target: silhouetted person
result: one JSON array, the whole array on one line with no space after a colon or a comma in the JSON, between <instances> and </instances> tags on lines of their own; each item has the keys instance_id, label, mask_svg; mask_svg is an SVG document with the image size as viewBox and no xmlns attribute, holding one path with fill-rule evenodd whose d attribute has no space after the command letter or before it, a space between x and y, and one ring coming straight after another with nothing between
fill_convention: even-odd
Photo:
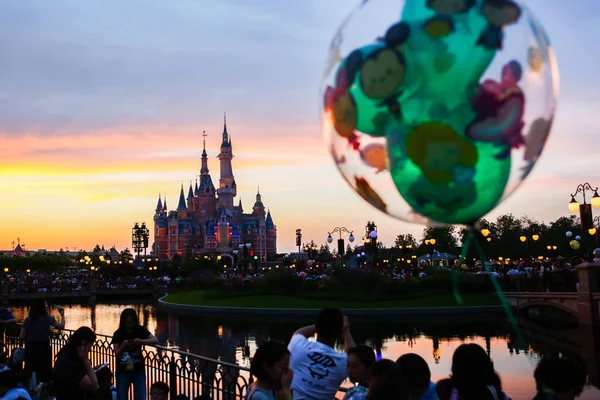
<instances>
[{"instance_id":1,"label":"silhouetted person","mask_svg":"<svg viewBox=\"0 0 600 400\"><path fill-rule=\"evenodd\" d=\"M536 383L536 389L538 392L533 400L572 400L581 395L586 381L586 374L577 364L569 360L554 358L542 359L534 371L534 376Z\"/></svg>"}]
</instances>

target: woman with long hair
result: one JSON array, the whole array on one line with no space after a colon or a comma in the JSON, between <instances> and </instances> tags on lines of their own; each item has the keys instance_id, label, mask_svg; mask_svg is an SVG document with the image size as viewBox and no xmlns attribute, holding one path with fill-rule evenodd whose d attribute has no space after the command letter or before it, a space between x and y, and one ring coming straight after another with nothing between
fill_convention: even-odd
<instances>
[{"instance_id":1,"label":"woman with long hair","mask_svg":"<svg viewBox=\"0 0 600 400\"><path fill-rule=\"evenodd\" d=\"M280 342L272 341L268 341L260 345L251 361L250 372L257 380L250 386L246 400L292 400L293 398L290 389L293 374L289 367L289 362L290 354L286 346Z\"/></svg>"},{"instance_id":2,"label":"woman with long hair","mask_svg":"<svg viewBox=\"0 0 600 400\"><path fill-rule=\"evenodd\" d=\"M509 398L502 392L501 381L494 369L492 361L484 349L480 346L473 343L460 345L455 351L453 355L451 368L452 374L450 378L439 381L436 388L440 400L508 400Z\"/></svg>"},{"instance_id":3,"label":"woman with long hair","mask_svg":"<svg viewBox=\"0 0 600 400\"><path fill-rule=\"evenodd\" d=\"M144 345L150 345L157 344L158 340L146 328L139 324L138 316L135 310L131 308L127 308L121 312L119 327L113 334L112 343L116 360L116 378L117 400L127 400L129 388L133 383L134 391L134 400L146 400L146 382L144 358L142 353Z\"/></svg>"},{"instance_id":4,"label":"woman with long hair","mask_svg":"<svg viewBox=\"0 0 600 400\"><path fill-rule=\"evenodd\" d=\"M64 309L58 309L61 317L60 322L48 313L45 301L41 299L33 299L29 311L29 316L24 320L19 337L24 340L25 348L25 376L29 379L36 372L36 382L49 382L52 374L52 353L50 343L50 334L53 328L60 329L64 329L65 325Z\"/></svg>"},{"instance_id":5,"label":"woman with long hair","mask_svg":"<svg viewBox=\"0 0 600 400\"><path fill-rule=\"evenodd\" d=\"M71 335L66 343L57 355L53 373L53 384L56 400L68 399L73 400L85 399L98 388L98 381L94 370L88 357L88 355L96 339L96 335L93 330L88 327L80 327Z\"/></svg>"}]
</instances>

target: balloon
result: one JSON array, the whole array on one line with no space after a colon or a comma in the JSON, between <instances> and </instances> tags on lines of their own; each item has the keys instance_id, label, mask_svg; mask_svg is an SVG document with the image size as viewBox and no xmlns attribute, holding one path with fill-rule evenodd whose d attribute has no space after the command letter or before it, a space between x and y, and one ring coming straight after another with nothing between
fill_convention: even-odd
<instances>
[{"instance_id":1,"label":"balloon","mask_svg":"<svg viewBox=\"0 0 600 400\"><path fill-rule=\"evenodd\" d=\"M572 237L573 233L571 231L567 231L566 233L566 237Z\"/></svg>"},{"instance_id":2,"label":"balloon","mask_svg":"<svg viewBox=\"0 0 600 400\"><path fill-rule=\"evenodd\" d=\"M593 252L593 256L596 257L600 257L600 248L596 248Z\"/></svg>"},{"instance_id":3,"label":"balloon","mask_svg":"<svg viewBox=\"0 0 600 400\"><path fill-rule=\"evenodd\" d=\"M569 244L571 248L576 250L580 248L580 243L576 240L571 240Z\"/></svg>"},{"instance_id":4,"label":"balloon","mask_svg":"<svg viewBox=\"0 0 600 400\"><path fill-rule=\"evenodd\" d=\"M555 58L544 30L520 0L427 0L407 2L396 0L362 0L345 21L331 42L323 87L322 127L335 163L346 180L360 196L379 210L406 221L471 224L491 211L523 182L539 159L551 129L558 87L558 74Z\"/></svg>"},{"instance_id":5,"label":"balloon","mask_svg":"<svg viewBox=\"0 0 600 400\"><path fill-rule=\"evenodd\" d=\"M574 238L578 241L581 240L581 236L578 235Z\"/></svg>"}]
</instances>

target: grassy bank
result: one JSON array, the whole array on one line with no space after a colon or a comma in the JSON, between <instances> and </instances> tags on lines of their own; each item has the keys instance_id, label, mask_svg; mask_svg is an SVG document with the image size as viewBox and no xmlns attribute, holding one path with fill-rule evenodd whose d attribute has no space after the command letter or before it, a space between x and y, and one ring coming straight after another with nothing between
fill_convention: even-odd
<instances>
[{"instance_id":1,"label":"grassy bank","mask_svg":"<svg viewBox=\"0 0 600 400\"><path fill-rule=\"evenodd\" d=\"M168 295L163 301L167 302L188 305L222 307L274 308L318 309L332 307L351 309L409 308L452 307L465 306L491 306L500 305L499 300L492 294L468 294L463 296L463 304L458 304L452 295L436 295L394 300L376 301L372 300L366 301L361 301L357 299L322 299L296 296L272 295L257 295L226 297L219 297L205 296L205 291L186 291Z\"/></svg>"}]
</instances>

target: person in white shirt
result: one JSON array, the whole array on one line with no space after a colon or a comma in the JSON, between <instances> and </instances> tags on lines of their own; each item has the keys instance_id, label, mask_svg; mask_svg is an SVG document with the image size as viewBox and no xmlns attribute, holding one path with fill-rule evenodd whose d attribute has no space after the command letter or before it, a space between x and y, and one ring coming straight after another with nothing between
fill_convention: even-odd
<instances>
[{"instance_id":1,"label":"person in white shirt","mask_svg":"<svg viewBox=\"0 0 600 400\"><path fill-rule=\"evenodd\" d=\"M334 399L340 385L346 379L347 351L355 346L350 330L348 320L339 309L324 309L319 313L316 324L300 328L293 335L288 346L291 355L290 360L290 367L294 373L291 387L294 400L329 400ZM345 353L339 353L334 349L335 341L343 336ZM316 341L311 341L307 339L317 334Z\"/></svg>"}]
</instances>

